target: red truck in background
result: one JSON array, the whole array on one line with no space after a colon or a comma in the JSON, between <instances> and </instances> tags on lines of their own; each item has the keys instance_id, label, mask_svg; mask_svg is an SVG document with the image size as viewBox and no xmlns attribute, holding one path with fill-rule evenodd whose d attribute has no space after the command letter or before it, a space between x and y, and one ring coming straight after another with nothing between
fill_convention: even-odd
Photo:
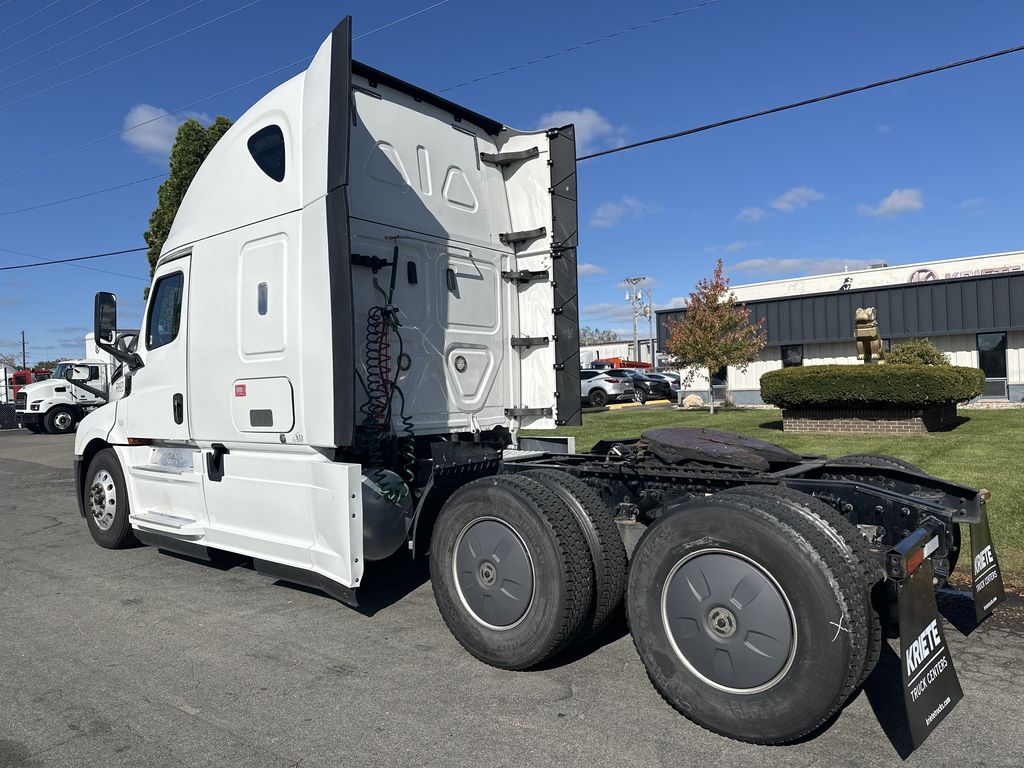
<instances>
[{"instance_id":1,"label":"red truck in background","mask_svg":"<svg viewBox=\"0 0 1024 768\"><path fill-rule=\"evenodd\" d=\"M8 397L13 401L23 387L29 384L49 379L53 373L48 369L38 368L36 369L28 369L16 370L8 376L5 385L8 392Z\"/></svg>"},{"instance_id":2,"label":"red truck in background","mask_svg":"<svg viewBox=\"0 0 1024 768\"><path fill-rule=\"evenodd\" d=\"M653 366L649 363L634 361L617 357L610 357L608 358L599 358L594 360L589 367L593 369L604 369L627 368L645 370L651 370Z\"/></svg>"}]
</instances>

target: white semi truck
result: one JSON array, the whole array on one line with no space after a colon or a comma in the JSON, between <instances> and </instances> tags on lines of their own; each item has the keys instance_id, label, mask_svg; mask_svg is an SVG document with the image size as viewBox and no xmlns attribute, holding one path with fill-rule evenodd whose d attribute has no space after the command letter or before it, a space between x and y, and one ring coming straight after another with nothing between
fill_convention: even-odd
<instances>
[{"instance_id":1,"label":"white semi truck","mask_svg":"<svg viewBox=\"0 0 1024 768\"><path fill-rule=\"evenodd\" d=\"M56 366L51 378L27 385L20 390L15 398L15 418L19 427L35 433L64 434L72 432L86 414L124 394L123 364L95 344L94 334L90 333L85 338L85 358L63 361ZM137 332L127 331L117 334L118 343L126 349L134 343Z\"/></svg>"},{"instance_id":2,"label":"white semi truck","mask_svg":"<svg viewBox=\"0 0 1024 768\"><path fill-rule=\"evenodd\" d=\"M129 392L85 417L75 439L75 477L80 510L96 543L113 550L140 542L203 559L223 550L250 558L258 571L319 589L351 605L387 575L391 555L428 556L436 605L455 638L484 663L508 669L532 668L602 629L626 604L631 634L652 681L679 712L715 731L752 742L779 743L803 737L838 711L874 669L886 633L899 631L929 671L926 693L904 687L916 742L949 712L961 693L937 620L933 584L944 584L960 554L960 523L971 524L975 561L998 576L985 516L987 493L933 477L888 456L858 455L833 460L797 455L766 442L706 430L664 429L571 453L571 441L523 437L522 430L580 424L576 262L577 232L574 127L522 133L352 59L348 18L322 44L306 71L277 87L244 114L213 149L188 189L157 265L137 351L115 347L116 297L96 295L96 339L128 369ZM976 577L978 614L985 616L1003 595L1000 581Z\"/></svg>"}]
</instances>

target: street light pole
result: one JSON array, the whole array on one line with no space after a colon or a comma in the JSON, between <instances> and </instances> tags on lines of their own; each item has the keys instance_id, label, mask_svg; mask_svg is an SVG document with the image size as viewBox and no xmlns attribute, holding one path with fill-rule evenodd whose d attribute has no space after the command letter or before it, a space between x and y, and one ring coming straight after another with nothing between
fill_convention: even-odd
<instances>
[{"instance_id":1,"label":"street light pole","mask_svg":"<svg viewBox=\"0 0 1024 768\"><path fill-rule=\"evenodd\" d=\"M624 279L624 283L628 286L626 300L631 302L633 325L633 353L636 357L640 362L640 355L638 343L638 305L640 298L640 294L637 288L638 284L647 278L643 276L636 277L628 277Z\"/></svg>"}]
</instances>

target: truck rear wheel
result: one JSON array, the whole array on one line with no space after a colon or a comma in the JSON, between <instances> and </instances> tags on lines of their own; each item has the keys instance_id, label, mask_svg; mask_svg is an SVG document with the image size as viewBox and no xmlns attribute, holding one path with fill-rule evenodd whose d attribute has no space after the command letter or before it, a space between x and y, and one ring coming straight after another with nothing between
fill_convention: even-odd
<instances>
[{"instance_id":1,"label":"truck rear wheel","mask_svg":"<svg viewBox=\"0 0 1024 768\"><path fill-rule=\"evenodd\" d=\"M138 545L129 521L130 506L123 473L120 463L113 449L108 448L98 452L89 465L83 490L83 504L90 533L98 545L109 549L120 549Z\"/></svg>"},{"instance_id":2,"label":"truck rear wheel","mask_svg":"<svg viewBox=\"0 0 1024 768\"><path fill-rule=\"evenodd\" d=\"M844 557L813 522L790 508L736 495L720 494L675 505L649 527L633 552L627 590L627 611L634 643L656 689L681 713L708 729L739 740L767 744L787 743L811 732L839 710L863 672L867 642L862 589Z\"/></svg>"},{"instance_id":3,"label":"truck rear wheel","mask_svg":"<svg viewBox=\"0 0 1024 768\"><path fill-rule=\"evenodd\" d=\"M56 406L48 411L44 418L44 427L49 434L67 434L74 430L77 420L75 413L69 408L62 406Z\"/></svg>"},{"instance_id":4,"label":"truck rear wheel","mask_svg":"<svg viewBox=\"0 0 1024 768\"><path fill-rule=\"evenodd\" d=\"M574 642L586 628L593 600L594 576L589 550L580 527L562 499L539 481L520 475L504 475L472 481L455 492L444 505L433 530L430 563L433 592L441 616L456 639L475 657L493 666L508 669L525 669L539 664Z\"/></svg>"},{"instance_id":5,"label":"truck rear wheel","mask_svg":"<svg viewBox=\"0 0 1024 768\"><path fill-rule=\"evenodd\" d=\"M565 472L552 470L531 470L524 475L542 483L562 498L577 519L588 545L594 567L595 581L594 598L589 626L585 631L585 637L599 633L621 609L625 588L628 563L624 546L613 515L596 490L585 482Z\"/></svg>"},{"instance_id":6,"label":"truck rear wheel","mask_svg":"<svg viewBox=\"0 0 1024 768\"><path fill-rule=\"evenodd\" d=\"M875 607L872 592L885 576L868 549L867 541L856 527L831 506L812 496L784 486L744 486L731 489L724 493L745 496L772 505L784 505L805 514L809 520L818 524L822 531L845 559L863 595L864 620L867 631L867 647L863 669L851 693L859 688L874 669L880 657L883 640L881 619Z\"/></svg>"}]
</instances>

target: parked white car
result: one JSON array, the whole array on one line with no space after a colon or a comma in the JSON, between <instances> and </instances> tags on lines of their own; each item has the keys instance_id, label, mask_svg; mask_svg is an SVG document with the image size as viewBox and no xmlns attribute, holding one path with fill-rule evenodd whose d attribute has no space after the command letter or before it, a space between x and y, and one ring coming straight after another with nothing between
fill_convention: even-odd
<instances>
[{"instance_id":1,"label":"parked white car","mask_svg":"<svg viewBox=\"0 0 1024 768\"><path fill-rule=\"evenodd\" d=\"M581 398L592 406L597 407L604 406L610 401L632 400L634 396L634 385L631 379L626 377L609 375L607 371L595 370L582 370L581 375Z\"/></svg>"}]
</instances>

